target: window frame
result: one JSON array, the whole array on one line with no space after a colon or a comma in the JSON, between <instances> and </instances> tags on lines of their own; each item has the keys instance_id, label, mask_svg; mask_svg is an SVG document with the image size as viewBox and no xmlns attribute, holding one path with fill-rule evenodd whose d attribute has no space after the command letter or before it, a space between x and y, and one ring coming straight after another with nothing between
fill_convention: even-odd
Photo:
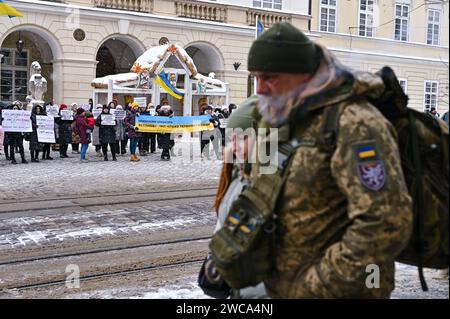
<instances>
[{"instance_id":1,"label":"window frame","mask_svg":"<svg viewBox=\"0 0 450 319\"><path fill-rule=\"evenodd\" d=\"M320 0L319 15L319 30L322 32L326 32L335 33L337 32L338 18L338 1L340 0L335 0L336 4L334 5L329 4L331 0L327 0L328 4L322 4L322 0ZM330 15L329 10L331 9L335 10L334 30L330 32ZM327 14L326 25L326 30L322 30L322 10L323 8L327 10L326 16Z\"/></svg>"},{"instance_id":2,"label":"window frame","mask_svg":"<svg viewBox=\"0 0 450 319\"><path fill-rule=\"evenodd\" d=\"M439 81L435 80L425 80L424 83L424 112L430 111L432 106L431 103L432 99L431 98L432 95L435 95L435 106L436 111L438 111L438 107L439 89ZM433 88L432 89L433 84L436 84L436 91L435 93L431 92L427 92L427 84L430 83L431 85L431 91ZM430 103L429 108L427 108L427 104L426 99L427 101L427 95L430 95Z\"/></svg>"},{"instance_id":3,"label":"window frame","mask_svg":"<svg viewBox=\"0 0 450 319\"><path fill-rule=\"evenodd\" d=\"M26 60L26 66L15 65L16 59L16 54L18 54L18 51L12 48L1 48L0 52L7 51L12 52L11 59L12 65L1 64L0 68L0 72L3 71L11 71L12 76L11 81L12 98L11 101L2 99L2 87L0 84L0 100L4 103L10 103L17 100L16 91L16 71L22 71L26 72L26 90L25 97L28 95L29 89L29 68L30 54L29 50L25 49L21 52L26 52L27 56ZM20 101L25 103L25 99Z\"/></svg>"},{"instance_id":4,"label":"window frame","mask_svg":"<svg viewBox=\"0 0 450 319\"><path fill-rule=\"evenodd\" d=\"M269 10L276 10L280 11L283 10L283 0L253 0L252 3L252 7L255 8L259 8ZM270 7L265 7L264 5L268 3L270 3ZM275 8L275 6L278 6L279 4L280 8ZM275 1L279 1L281 3L275 3ZM256 3L259 3L259 5L256 5Z\"/></svg>"},{"instance_id":5,"label":"window frame","mask_svg":"<svg viewBox=\"0 0 450 319\"><path fill-rule=\"evenodd\" d=\"M407 94L408 86L408 82L406 78L398 78L398 79L400 86L402 86L401 83L403 80L404 84L404 88L402 87L405 93L406 94Z\"/></svg>"},{"instance_id":6,"label":"window frame","mask_svg":"<svg viewBox=\"0 0 450 319\"><path fill-rule=\"evenodd\" d=\"M409 42L410 36L409 34L410 30L410 17L411 5L406 3L398 3L396 2L394 6L394 40L404 42ZM406 40L402 40L402 25L403 27L402 21L406 21ZM400 26L399 39L397 39L396 29L398 20L400 20ZM403 11L404 7L407 7L407 12L408 14L406 18L402 16ZM400 16L397 16L397 6L401 6L401 12Z\"/></svg>"},{"instance_id":7,"label":"window frame","mask_svg":"<svg viewBox=\"0 0 450 319\"><path fill-rule=\"evenodd\" d=\"M441 11L439 10L431 8L427 10L427 19L426 38L426 43L429 45L440 45L441 27ZM438 14L439 21L436 23L434 20L434 15L433 17L433 21L431 22L430 23L429 16L430 12L433 12ZM434 43L434 26L436 26L436 24L438 29L437 32L437 43ZM429 36L429 30L430 24L432 27L432 34L431 43L429 43L428 34Z\"/></svg>"},{"instance_id":8,"label":"window frame","mask_svg":"<svg viewBox=\"0 0 450 319\"><path fill-rule=\"evenodd\" d=\"M358 35L364 37L373 38L375 35L374 20L375 22L375 10L376 2L375 0L359 0L358 13ZM373 11L371 12L367 10L368 4L369 1L373 1ZM361 17L363 13L365 16L365 26L363 30L361 26ZM372 18L372 23L370 27L368 26L367 21L367 17L369 16L373 17ZM362 2L364 1L366 4L366 8L365 10L361 10ZM368 35L369 29L368 31L369 27L372 35ZM362 29L363 31L364 30L363 34L361 34Z\"/></svg>"}]
</instances>

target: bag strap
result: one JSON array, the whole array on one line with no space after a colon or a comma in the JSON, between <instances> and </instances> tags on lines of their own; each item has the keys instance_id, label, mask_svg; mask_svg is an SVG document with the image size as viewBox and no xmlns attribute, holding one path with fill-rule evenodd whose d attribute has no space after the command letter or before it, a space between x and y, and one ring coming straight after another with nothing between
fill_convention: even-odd
<instances>
[{"instance_id":1,"label":"bag strap","mask_svg":"<svg viewBox=\"0 0 450 319\"><path fill-rule=\"evenodd\" d=\"M425 206L423 188L423 174L420 156L419 139L418 137L416 121L413 112L409 111L409 116L411 139L411 145L413 157L412 159L415 173L415 190L414 188L415 195L414 197L418 208L416 212L415 225L417 232L417 236L415 239L415 244L418 254L418 265L419 277L423 292L428 290L427 284L423 272L423 266L422 253L424 250L424 244L422 240L424 231L423 227L424 225L424 218Z\"/></svg>"},{"instance_id":2,"label":"bag strap","mask_svg":"<svg viewBox=\"0 0 450 319\"><path fill-rule=\"evenodd\" d=\"M263 214L267 217L270 215L274 216L273 213L276 207L279 196L287 179L293 156L298 146L297 140L294 139L280 145L275 156L278 156L278 164L276 172L272 174L260 174L253 183L251 187L242 194L255 204Z\"/></svg>"}]
</instances>

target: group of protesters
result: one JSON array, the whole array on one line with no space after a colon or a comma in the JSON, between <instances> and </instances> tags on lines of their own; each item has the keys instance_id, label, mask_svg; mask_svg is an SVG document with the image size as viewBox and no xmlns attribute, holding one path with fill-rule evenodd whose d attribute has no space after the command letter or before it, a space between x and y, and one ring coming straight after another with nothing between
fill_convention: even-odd
<instances>
[{"instance_id":1,"label":"group of protesters","mask_svg":"<svg viewBox=\"0 0 450 319\"><path fill-rule=\"evenodd\" d=\"M6 160L17 165L16 154L20 153L21 163L28 163L25 155L24 140L29 142L29 147L31 162L54 160L51 156L51 150L59 152L59 158L69 158L68 149L71 144L72 154L80 155L80 162L87 162L87 151L90 143L95 147L95 153L97 157L103 157L104 161L108 161L108 147L113 161L117 161L117 155L125 155L129 149L131 161L136 162L141 160L138 156L145 156L156 152L157 148L161 150L161 160L170 160L171 156L175 156L174 151L175 142L173 134L140 132L136 125L136 118L141 115L162 116L170 117L175 114L169 104L163 101L162 105L155 106L150 102L146 107L135 102L129 103L124 107L114 100L105 105L100 104L94 106L91 98L88 106L81 107L76 102L70 105L60 104L54 117L54 123L55 143L44 143L39 141L36 116L50 116L49 107L57 106L51 102L41 105L32 106L31 119L32 132L2 132L2 109L23 110L25 106L19 101L15 101L10 105L0 104L0 156L3 149ZM236 106L231 103L229 107L214 108L209 105L202 105L200 109L200 115L209 115L214 128L210 130L201 132L200 139L202 157L209 159L209 144L212 143L215 155L220 159L219 142L223 147L225 143L225 135L226 119ZM125 117L104 117L118 111L124 111ZM73 117L64 117L61 113L66 110L72 111ZM113 122L105 123L112 120Z\"/></svg>"}]
</instances>

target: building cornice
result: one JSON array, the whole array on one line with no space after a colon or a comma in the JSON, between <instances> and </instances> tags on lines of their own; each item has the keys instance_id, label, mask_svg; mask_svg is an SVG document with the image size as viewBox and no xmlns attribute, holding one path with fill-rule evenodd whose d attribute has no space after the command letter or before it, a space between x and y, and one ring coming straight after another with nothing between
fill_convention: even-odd
<instances>
[{"instance_id":1,"label":"building cornice","mask_svg":"<svg viewBox=\"0 0 450 319\"><path fill-rule=\"evenodd\" d=\"M366 37L357 35L353 35L346 33L328 32L313 30L311 30L310 33L315 34L323 38L338 38L338 37L342 38L358 40L372 41L378 43L389 43L390 45L394 44L398 45L409 46L424 47L428 49L449 49L449 46L443 46L431 45L424 43L417 42L401 41L386 38L370 37Z\"/></svg>"},{"instance_id":2,"label":"building cornice","mask_svg":"<svg viewBox=\"0 0 450 319\"><path fill-rule=\"evenodd\" d=\"M195 20L179 17L163 16L147 13L110 9L80 6L76 5L33 0L13 0L9 2L17 9L23 12L30 11L61 15L66 16L71 13L67 9L78 10L82 16L101 17L108 19L114 18L118 20L123 19L127 19L131 20L135 23L150 24L178 27L186 27L190 29L206 31L215 31L221 33L226 33L245 36L254 37L255 31L255 27L218 22L199 20Z\"/></svg>"},{"instance_id":3,"label":"building cornice","mask_svg":"<svg viewBox=\"0 0 450 319\"><path fill-rule=\"evenodd\" d=\"M449 63L449 59L438 59L419 57L395 54L386 54L373 52L356 50L343 49L339 48L328 47L329 50L333 52L339 52L353 54L369 55L379 57L388 58L393 59L391 58L405 59L418 60L426 62L434 63L438 62L443 63Z\"/></svg>"}]
</instances>

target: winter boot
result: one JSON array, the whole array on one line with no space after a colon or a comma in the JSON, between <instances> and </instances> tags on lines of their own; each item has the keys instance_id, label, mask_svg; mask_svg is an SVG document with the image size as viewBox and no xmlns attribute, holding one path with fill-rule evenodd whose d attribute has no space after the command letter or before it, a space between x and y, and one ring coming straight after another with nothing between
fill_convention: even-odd
<instances>
[{"instance_id":1,"label":"winter boot","mask_svg":"<svg viewBox=\"0 0 450 319\"><path fill-rule=\"evenodd\" d=\"M24 164L27 164L29 162L27 161L26 161L24 152L22 152L20 153L21 157L22 161L20 161Z\"/></svg>"},{"instance_id":2,"label":"winter boot","mask_svg":"<svg viewBox=\"0 0 450 319\"><path fill-rule=\"evenodd\" d=\"M35 151L30 151L31 158L31 162L36 162L35 155Z\"/></svg>"},{"instance_id":3,"label":"winter boot","mask_svg":"<svg viewBox=\"0 0 450 319\"><path fill-rule=\"evenodd\" d=\"M113 161L117 161L116 154L114 153L112 153L112 159Z\"/></svg>"},{"instance_id":4,"label":"winter boot","mask_svg":"<svg viewBox=\"0 0 450 319\"><path fill-rule=\"evenodd\" d=\"M161 160L168 161L170 160L170 154L168 149L163 149L161 156Z\"/></svg>"}]
</instances>

